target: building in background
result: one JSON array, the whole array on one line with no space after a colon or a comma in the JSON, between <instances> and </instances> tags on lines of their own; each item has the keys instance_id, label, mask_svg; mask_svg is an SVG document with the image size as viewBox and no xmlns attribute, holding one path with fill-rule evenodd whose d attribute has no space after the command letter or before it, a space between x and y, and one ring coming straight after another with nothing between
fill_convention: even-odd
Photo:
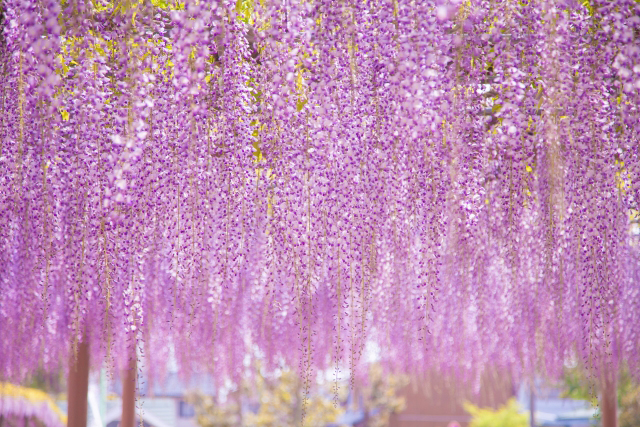
<instances>
[{"instance_id":1,"label":"building in background","mask_svg":"<svg viewBox=\"0 0 640 427\"><path fill-rule=\"evenodd\" d=\"M562 388L545 385L541 382L537 382L535 389L534 410L536 424L541 427L590 427L595 426L597 422L595 418L597 411L588 401L576 399L562 398ZM518 392L518 400L524 410L530 411L530 391L526 386L521 386Z\"/></svg>"},{"instance_id":2,"label":"building in background","mask_svg":"<svg viewBox=\"0 0 640 427\"><path fill-rule=\"evenodd\" d=\"M401 393L407 403L404 411L392 415L390 422L390 427L445 427L457 424L461 427L467 427L471 417L464 409L464 402L470 402L478 406L497 408L505 403L515 394L511 379L507 376L491 373L485 374L480 381L479 387L475 391L473 382L466 382L436 373L432 373L419 380L414 378L411 384L404 388Z\"/></svg>"},{"instance_id":3,"label":"building in background","mask_svg":"<svg viewBox=\"0 0 640 427\"><path fill-rule=\"evenodd\" d=\"M196 420L194 407L186 402L186 395L188 391L197 390L204 394L214 396L215 392L212 379L206 375L194 377L191 381L185 383L180 380L177 373L171 371L162 383L157 383L150 386L147 381L140 381L136 406L136 421L139 426L140 420L137 414L141 415L143 427L198 427ZM108 427L119 427L122 409L121 398L122 387L120 381L115 381L111 389L110 397L107 401L107 407L104 425Z\"/></svg>"}]
</instances>

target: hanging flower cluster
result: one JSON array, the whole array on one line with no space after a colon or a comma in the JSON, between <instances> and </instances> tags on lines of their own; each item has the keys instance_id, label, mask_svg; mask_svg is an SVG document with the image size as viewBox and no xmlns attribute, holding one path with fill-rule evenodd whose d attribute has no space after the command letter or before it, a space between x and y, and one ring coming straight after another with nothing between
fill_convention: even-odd
<instances>
[{"instance_id":1,"label":"hanging flower cluster","mask_svg":"<svg viewBox=\"0 0 640 427\"><path fill-rule=\"evenodd\" d=\"M137 342L153 375L159 375L172 341L182 370L209 368L219 377L238 377L247 354L260 355L270 367L282 362L298 367L307 380L316 368L335 368L337 378L357 371L367 348L378 347L387 366L408 371L442 370L477 375L488 365L504 369L516 376L536 371L558 376L567 358L581 359L593 372L623 363L638 370L640 321L640 266L632 228L640 197L640 3L633 0L411 0L246 0L232 1L116 0L3 0L0 9L0 377L19 380L37 369L54 370L65 364L79 341L89 340L94 360L104 357L123 367Z\"/></svg>"}]
</instances>

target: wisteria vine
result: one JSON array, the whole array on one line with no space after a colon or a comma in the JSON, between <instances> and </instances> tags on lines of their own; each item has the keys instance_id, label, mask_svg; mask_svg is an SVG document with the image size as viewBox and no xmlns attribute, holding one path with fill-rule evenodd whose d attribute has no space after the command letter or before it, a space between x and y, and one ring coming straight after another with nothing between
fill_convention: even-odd
<instances>
[{"instance_id":1,"label":"wisteria vine","mask_svg":"<svg viewBox=\"0 0 640 427\"><path fill-rule=\"evenodd\" d=\"M624 364L637 373L640 311L638 250L632 231L640 199L640 3L633 0L435 0L240 0L236 2L145 0L2 0L0 46L0 377L19 381L38 369L60 370L79 341L89 340L94 361L106 357L123 367L135 342L144 349L151 375L161 375L171 340L182 370L209 369L219 378L241 376L245 354L260 355L270 367L284 362L297 367L308 382L314 368L336 368L336 376L357 372L369 343L375 343L386 366L406 371L440 370L479 377L484 367L495 366L518 377L535 371L558 377L567 358L579 359L594 373Z\"/></svg>"}]
</instances>

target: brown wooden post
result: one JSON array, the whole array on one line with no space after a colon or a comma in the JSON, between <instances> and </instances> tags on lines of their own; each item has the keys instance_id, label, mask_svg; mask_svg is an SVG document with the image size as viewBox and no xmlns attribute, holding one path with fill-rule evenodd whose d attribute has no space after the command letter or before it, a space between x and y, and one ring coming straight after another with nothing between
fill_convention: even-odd
<instances>
[{"instance_id":1,"label":"brown wooden post","mask_svg":"<svg viewBox=\"0 0 640 427\"><path fill-rule=\"evenodd\" d=\"M135 350L132 353L132 358L129 365L129 369L123 370L123 381L122 404L122 413L120 427L135 427L135 408L136 388L137 366L137 358Z\"/></svg>"},{"instance_id":2,"label":"brown wooden post","mask_svg":"<svg viewBox=\"0 0 640 427\"><path fill-rule=\"evenodd\" d=\"M602 427L618 427L618 422L617 415L618 410L617 403L617 387L615 374L608 374L607 372L605 379L602 383L600 402Z\"/></svg>"},{"instance_id":3,"label":"brown wooden post","mask_svg":"<svg viewBox=\"0 0 640 427\"><path fill-rule=\"evenodd\" d=\"M82 342L78 343L76 351L71 355L70 360L68 379L68 414L67 427L87 427L88 395L89 371L89 346L88 339L85 337Z\"/></svg>"}]
</instances>

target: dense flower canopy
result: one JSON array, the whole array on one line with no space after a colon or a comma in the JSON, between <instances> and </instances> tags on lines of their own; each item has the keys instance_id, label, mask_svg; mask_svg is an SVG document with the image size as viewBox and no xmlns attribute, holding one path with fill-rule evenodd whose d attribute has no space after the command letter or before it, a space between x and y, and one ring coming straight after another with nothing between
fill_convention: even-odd
<instances>
[{"instance_id":1,"label":"dense flower canopy","mask_svg":"<svg viewBox=\"0 0 640 427\"><path fill-rule=\"evenodd\" d=\"M94 361L104 357L121 367L135 342L143 349L152 375L160 375L172 341L182 370L209 369L218 377L238 377L248 355L260 356L272 366L284 361L308 376L317 368L332 368L343 378L364 363L366 349L376 349L388 367L409 371L440 369L474 376L490 365L519 376L536 371L559 376L566 360L581 360L592 372L624 362L636 370L640 327L640 267L632 229L640 193L640 3L633 0L438 0L241 0L233 2L146 0L2 0L0 48L0 378L20 380L37 369L59 370L80 339L90 341Z\"/></svg>"}]
</instances>

